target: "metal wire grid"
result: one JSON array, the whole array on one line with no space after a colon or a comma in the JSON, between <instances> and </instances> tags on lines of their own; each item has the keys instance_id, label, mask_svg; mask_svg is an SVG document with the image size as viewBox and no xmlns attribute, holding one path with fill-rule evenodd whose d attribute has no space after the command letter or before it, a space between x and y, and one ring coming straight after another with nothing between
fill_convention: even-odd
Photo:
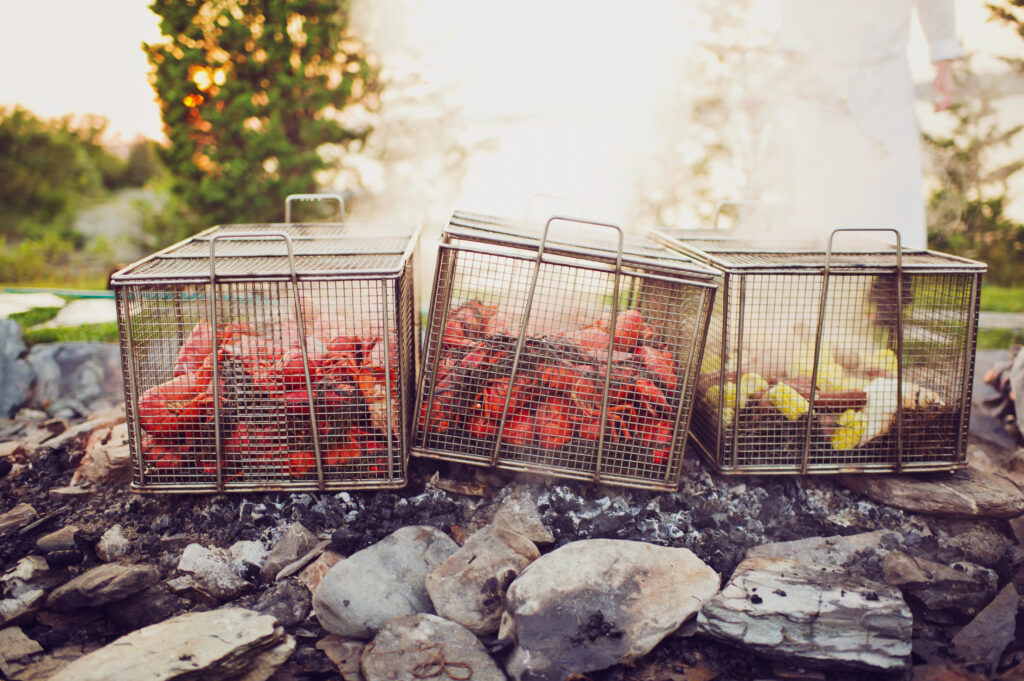
<instances>
[{"instance_id":1,"label":"metal wire grid","mask_svg":"<svg viewBox=\"0 0 1024 681\"><path fill-rule=\"evenodd\" d=\"M636 320L634 309L652 337L639 344L624 342L612 357L608 407L602 412L601 398L606 376L608 336L596 328L607 318L614 299L615 268L581 259L553 258L540 266L528 319L526 311L536 254L472 246L445 233L439 253L427 338L416 441L412 452L421 456L640 487L671 489L677 486L696 373L714 292L713 285L655 276L634 267L623 270L619 278L618 320ZM515 361L515 345L525 325L524 346L518 365Z\"/></svg>"},{"instance_id":2,"label":"metal wire grid","mask_svg":"<svg viewBox=\"0 0 1024 681\"><path fill-rule=\"evenodd\" d=\"M765 473L947 470L963 466L976 332L977 304L982 264L926 252L915 263L930 270L941 269L942 260L953 264L947 273L904 271L900 305L892 252L860 267L832 273L824 309L814 404L800 402L809 395L823 276L807 271L772 272L767 266L755 271L726 271L709 329L692 432L702 453L721 471ZM903 410L896 410L897 366L902 374ZM780 383L795 389L798 395L784 389L768 392ZM757 263L756 254L744 253L742 260ZM734 263L741 258L731 253L722 258ZM890 272L878 269L887 256Z\"/></svg>"},{"instance_id":3,"label":"metal wire grid","mask_svg":"<svg viewBox=\"0 0 1024 681\"><path fill-rule=\"evenodd\" d=\"M181 492L389 488L404 486L415 375L415 309L412 259L408 259L396 277L345 279L302 279L294 292L291 281L245 280L210 284L166 284L138 281L116 285L127 408L132 420L133 487L141 491ZM310 381L307 391L298 320L305 331ZM212 349L211 295L215 304L217 352Z\"/></svg>"}]
</instances>

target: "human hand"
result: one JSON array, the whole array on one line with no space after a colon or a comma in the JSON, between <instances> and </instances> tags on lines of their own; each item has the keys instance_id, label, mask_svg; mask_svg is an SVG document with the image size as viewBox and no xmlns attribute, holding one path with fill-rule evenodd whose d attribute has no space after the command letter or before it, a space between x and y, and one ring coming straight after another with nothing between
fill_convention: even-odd
<instances>
[{"instance_id":1,"label":"human hand","mask_svg":"<svg viewBox=\"0 0 1024 681\"><path fill-rule=\"evenodd\" d=\"M949 108L952 102L954 83L952 68L952 60L942 60L934 62L935 72L935 77L932 86L932 97L934 105L934 110L938 112Z\"/></svg>"}]
</instances>

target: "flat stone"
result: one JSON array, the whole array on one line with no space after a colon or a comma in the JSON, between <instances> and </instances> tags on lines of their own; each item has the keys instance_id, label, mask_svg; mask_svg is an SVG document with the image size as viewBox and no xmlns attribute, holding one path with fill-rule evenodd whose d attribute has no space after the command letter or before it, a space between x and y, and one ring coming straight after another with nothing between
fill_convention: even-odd
<instances>
[{"instance_id":1,"label":"flat stone","mask_svg":"<svg viewBox=\"0 0 1024 681\"><path fill-rule=\"evenodd\" d=\"M99 606L128 597L150 586L159 580L159 570L153 566L143 565L124 565L112 563L93 568L55 589L47 598L46 607L59 611L67 611L79 608Z\"/></svg>"},{"instance_id":2,"label":"flat stone","mask_svg":"<svg viewBox=\"0 0 1024 681\"><path fill-rule=\"evenodd\" d=\"M42 609L46 595L46 591L40 588L31 587L15 596L8 598L0 599L0 625L21 623L30 619Z\"/></svg>"},{"instance_id":3,"label":"flat stone","mask_svg":"<svg viewBox=\"0 0 1024 681\"><path fill-rule=\"evenodd\" d=\"M912 669L910 681L986 681L986 677L982 675L973 673L957 665L936 663L916 666Z\"/></svg>"},{"instance_id":4,"label":"flat stone","mask_svg":"<svg viewBox=\"0 0 1024 681\"><path fill-rule=\"evenodd\" d=\"M538 549L529 539L503 528L491 525L480 530L468 538L464 545L427 576L425 584L437 614L461 625L478 635L492 634L498 630L508 587L519 575L525 567L540 556Z\"/></svg>"},{"instance_id":5,"label":"flat stone","mask_svg":"<svg viewBox=\"0 0 1024 681\"><path fill-rule=\"evenodd\" d=\"M183 552L177 567L178 571L190 573L199 587L220 601L230 600L251 588L251 584L236 574L231 567L229 555L224 551L210 549L194 542L187 546Z\"/></svg>"},{"instance_id":6,"label":"flat stone","mask_svg":"<svg viewBox=\"0 0 1024 681\"><path fill-rule=\"evenodd\" d=\"M293 523L286 528L283 534L271 550L261 570L261 576L264 581L274 580L281 569L295 561L312 549L318 542L317 537L300 523Z\"/></svg>"},{"instance_id":7,"label":"flat stone","mask_svg":"<svg viewBox=\"0 0 1024 681\"><path fill-rule=\"evenodd\" d=\"M211 611L187 613L127 634L112 643L69 664L52 677L51 681L153 681L199 679L206 681L235 680L256 681L268 678L273 672L294 650L294 641L272 617L239 608L225 608Z\"/></svg>"},{"instance_id":8,"label":"flat stone","mask_svg":"<svg viewBox=\"0 0 1024 681\"><path fill-rule=\"evenodd\" d=\"M539 679L562 681L642 657L695 613L719 590L719 576L687 549L663 547L641 542L607 539L594 539L568 543L532 562L509 587L499 637L512 640L515 646L505 667L510 676L520 681Z\"/></svg>"},{"instance_id":9,"label":"flat stone","mask_svg":"<svg viewBox=\"0 0 1024 681\"><path fill-rule=\"evenodd\" d=\"M275 580L282 580L292 576L297 573L303 568L324 552L331 544L331 540L321 540L303 555L296 560L282 568L277 574Z\"/></svg>"},{"instance_id":10,"label":"flat stone","mask_svg":"<svg viewBox=\"0 0 1024 681\"><path fill-rule=\"evenodd\" d=\"M739 565L730 581L717 596L705 605L698 616L698 631L702 634L763 655L787 660L889 671L903 670L910 664L912 615L898 589L862 578L853 578L809 563L792 560L767 558L747 558Z\"/></svg>"},{"instance_id":11,"label":"flat stone","mask_svg":"<svg viewBox=\"0 0 1024 681\"><path fill-rule=\"evenodd\" d=\"M537 544L548 544L553 543L555 539L551 530L543 524L542 516L537 506L537 501L527 488L516 487L502 503L495 514L491 524L497 527L502 527L518 534Z\"/></svg>"},{"instance_id":12,"label":"flat stone","mask_svg":"<svg viewBox=\"0 0 1024 681\"><path fill-rule=\"evenodd\" d=\"M124 534L121 525L117 524L107 530L100 538L95 547L95 551L98 558L104 562L113 562L128 555L131 551L131 543Z\"/></svg>"},{"instance_id":13,"label":"flat stone","mask_svg":"<svg viewBox=\"0 0 1024 681\"><path fill-rule=\"evenodd\" d=\"M127 477L130 470L130 449L128 443L128 424L123 422L97 429L88 435L85 444L85 452L72 478L72 484L80 484L85 481L93 483L116 480Z\"/></svg>"},{"instance_id":14,"label":"flat stone","mask_svg":"<svg viewBox=\"0 0 1024 681\"><path fill-rule=\"evenodd\" d=\"M20 627L8 627L0 630L0 656L6 661L17 661L34 654L42 652L43 648L35 641L27 637Z\"/></svg>"},{"instance_id":15,"label":"flat stone","mask_svg":"<svg viewBox=\"0 0 1024 681\"><path fill-rule=\"evenodd\" d=\"M379 542L353 554L330 569L313 592L313 606L320 623L327 631L350 638L369 639L390 619L403 615L434 612L425 585L426 576L459 548L453 540L440 530L427 526L408 526L398 530Z\"/></svg>"},{"instance_id":16,"label":"flat stone","mask_svg":"<svg viewBox=\"0 0 1024 681\"><path fill-rule=\"evenodd\" d=\"M76 525L67 525L58 530L42 536L36 541L36 546L41 552L48 553L63 550L70 550L76 548L76 538L80 530Z\"/></svg>"},{"instance_id":17,"label":"flat stone","mask_svg":"<svg viewBox=\"0 0 1024 681\"><path fill-rule=\"evenodd\" d=\"M49 654L34 656L28 660L20 660L18 669L9 676L11 681L48 681L57 672L75 660L98 647L93 644L75 644L60 647L54 650Z\"/></svg>"},{"instance_id":18,"label":"flat stone","mask_svg":"<svg viewBox=\"0 0 1024 681\"><path fill-rule=\"evenodd\" d=\"M236 572L241 573L251 570L260 571L270 553L260 541L241 540L234 543L228 550L232 562L232 566Z\"/></svg>"},{"instance_id":19,"label":"flat stone","mask_svg":"<svg viewBox=\"0 0 1024 681\"><path fill-rule=\"evenodd\" d=\"M72 485L52 488L48 490L48 498L53 502L75 501L89 498L93 494L92 490L77 486Z\"/></svg>"},{"instance_id":20,"label":"flat stone","mask_svg":"<svg viewBox=\"0 0 1024 681\"><path fill-rule=\"evenodd\" d=\"M845 570L860 556L867 552L871 552L883 556L901 543L901 536L895 532L887 530L876 531L844 536L815 537L785 542L774 542L753 547L747 550L744 558L784 559L797 560L841 570Z\"/></svg>"},{"instance_id":21,"label":"flat stone","mask_svg":"<svg viewBox=\"0 0 1024 681\"><path fill-rule=\"evenodd\" d=\"M1006 478L986 473L970 466L954 473L931 474L924 476L900 475L859 475L837 476L838 480L845 486L866 496L879 503L917 513L972 518L1011 518L1024 514L1024 492Z\"/></svg>"},{"instance_id":22,"label":"flat stone","mask_svg":"<svg viewBox=\"0 0 1024 681\"><path fill-rule=\"evenodd\" d=\"M926 607L933 610L949 608L956 608L968 614L974 614L994 597L998 578L995 572L966 561L960 561L947 565L921 558L915 558L899 551L893 551L883 558L883 569L885 581L920 600Z\"/></svg>"},{"instance_id":23,"label":"flat stone","mask_svg":"<svg viewBox=\"0 0 1024 681\"><path fill-rule=\"evenodd\" d=\"M419 614L400 617L388 621L363 652L360 667L366 681L393 681L397 679L413 679L435 669L439 670L438 678L471 679L475 681L506 681L507 677L498 667L477 638L464 627L435 615Z\"/></svg>"},{"instance_id":24,"label":"flat stone","mask_svg":"<svg viewBox=\"0 0 1024 681\"><path fill-rule=\"evenodd\" d=\"M345 558L342 555L333 551L327 550L314 561L304 568L299 574L300 581L305 584L310 593L314 591L328 571L336 564Z\"/></svg>"},{"instance_id":25,"label":"flat stone","mask_svg":"<svg viewBox=\"0 0 1024 681\"><path fill-rule=\"evenodd\" d=\"M974 619L953 637L952 644L954 655L968 666L979 665L992 674L998 666L1003 652L1015 638L1016 619L1020 602L1015 585L1010 583L1003 588L992 602L985 607Z\"/></svg>"},{"instance_id":26,"label":"flat stone","mask_svg":"<svg viewBox=\"0 0 1024 681\"><path fill-rule=\"evenodd\" d=\"M994 568L1011 562L1013 541L1005 536L987 527L966 522L961 523L963 527L958 526L951 529L955 535L949 538L946 543L948 547L956 549L967 559L985 566Z\"/></svg>"},{"instance_id":27,"label":"flat stone","mask_svg":"<svg viewBox=\"0 0 1024 681\"><path fill-rule=\"evenodd\" d=\"M38 517L38 513L30 504L24 503L20 503L8 511L0 515L0 536L4 536L20 529L34 520Z\"/></svg>"}]
</instances>

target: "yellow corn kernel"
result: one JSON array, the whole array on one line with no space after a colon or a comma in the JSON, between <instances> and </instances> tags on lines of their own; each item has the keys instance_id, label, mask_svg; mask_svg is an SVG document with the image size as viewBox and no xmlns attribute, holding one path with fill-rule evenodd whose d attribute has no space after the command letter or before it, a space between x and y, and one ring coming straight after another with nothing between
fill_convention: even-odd
<instances>
[{"instance_id":1,"label":"yellow corn kernel","mask_svg":"<svg viewBox=\"0 0 1024 681\"><path fill-rule=\"evenodd\" d=\"M767 398L776 409L786 417L791 420L796 420L809 411L809 402L797 391L789 385L782 382L779 382L766 393Z\"/></svg>"},{"instance_id":2,"label":"yellow corn kernel","mask_svg":"<svg viewBox=\"0 0 1024 681\"><path fill-rule=\"evenodd\" d=\"M746 373L741 376L739 383L739 387L741 398L744 402L747 397L757 394L768 389L769 385L767 381L758 373Z\"/></svg>"},{"instance_id":3,"label":"yellow corn kernel","mask_svg":"<svg viewBox=\"0 0 1024 681\"><path fill-rule=\"evenodd\" d=\"M818 388L826 391L838 391L842 389L845 373L843 369L840 365L834 363L830 363L819 366L817 381Z\"/></svg>"},{"instance_id":4,"label":"yellow corn kernel","mask_svg":"<svg viewBox=\"0 0 1024 681\"><path fill-rule=\"evenodd\" d=\"M721 392L720 386L716 384L708 387L703 396L704 401L711 407L714 409L718 408L719 399Z\"/></svg>"},{"instance_id":5,"label":"yellow corn kernel","mask_svg":"<svg viewBox=\"0 0 1024 681\"><path fill-rule=\"evenodd\" d=\"M728 426L732 426L734 421L735 415L735 410L731 407L723 407L721 415L721 423L722 423Z\"/></svg>"},{"instance_id":6,"label":"yellow corn kernel","mask_svg":"<svg viewBox=\"0 0 1024 681\"><path fill-rule=\"evenodd\" d=\"M724 395L723 408L732 406L736 397L736 384L731 381L727 381L724 385L724 394L718 385L714 385L708 388L705 393L704 398L710 407L718 409L720 395Z\"/></svg>"},{"instance_id":7,"label":"yellow corn kernel","mask_svg":"<svg viewBox=\"0 0 1024 681\"><path fill-rule=\"evenodd\" d=\"M863 414L859 411L848 409L841 414L838 420L838 425L831 437L831 444L834 450L848 450L857 446L865 430L865 419Z\"/></svg>"},{"instance_id":8,"label":"yellow corn kernel","mask_svg":"<svg viewBox=\"0 0 1024 681\"><path fill-rule=\"evenodd\" d=\"M897 375L897 358L891 349L877 350L869 359L866 364L866 368L885 372L893 376Z\"/></svg>"},{"instance_id":9,"label":"yellow corn kernel","mask_svg":"<svg viewBox=\"0 0 1024 681\"><path fill-rule=\"evenodd\" d=\"M720 358L710 353L706 352L703 357L701 367L701 373L716 373L720 371L721 367L721 362Z\"/></svg>"}]
</instances>

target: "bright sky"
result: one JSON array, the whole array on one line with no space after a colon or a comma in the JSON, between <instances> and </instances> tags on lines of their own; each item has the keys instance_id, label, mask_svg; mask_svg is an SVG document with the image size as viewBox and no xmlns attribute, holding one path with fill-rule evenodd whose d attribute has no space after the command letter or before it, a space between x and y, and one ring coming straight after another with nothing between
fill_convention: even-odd
<instances>
[{"instance_id":1,"label":"bright sky","mask_svg":"<svg viewBox=\"0 0 1024 681\"><path fill-rule=\"evenodd\" d=\"M104 0L100 3L65 0L46 1L0 0L0 104L20 103L45 116L91 112L110 118L110 130L130 138L138 133L151 137L161 137L159 115L146 75L149 67L139 45L160 38L157 17L149 11L147 0ZM487 53L488 44L518 34L526 24L542 24L525 50L560 60L551 64L563 78L546 80L547 89L528 94L499 86L512 77L524 54L509 54L486 65L496 86L478 91L490 100L488 108L507 107L522 110L566 107L567 98L584 99L619 83L603 79L603 74L619 77L629 72L621 60L632 51L648 51L674 33L681 47L695 36L685 20L685 2L656 0L632 5L628 11L595 12L580 12L577 4L544 0L514 5L460 0L412 0L385 3L407 15L410 8L418 22L434 21L438 38L419 47L439 75L457 60L476 60ZM1004 27L987 22L987 11L979 0L957 0L960 33L967 49L987 54L1020 53L1023 42ZM582 68L596 40L604 40L610 28L617 29L598 68ZM910 48L915 74L927 73L927 61L920 36L916 34ZM625 106L621 99L604 100L612 106ZM461 18L462 26L441 25ZM473 85L487 88L483 80Z\"/></svg>"}]
</instances>

